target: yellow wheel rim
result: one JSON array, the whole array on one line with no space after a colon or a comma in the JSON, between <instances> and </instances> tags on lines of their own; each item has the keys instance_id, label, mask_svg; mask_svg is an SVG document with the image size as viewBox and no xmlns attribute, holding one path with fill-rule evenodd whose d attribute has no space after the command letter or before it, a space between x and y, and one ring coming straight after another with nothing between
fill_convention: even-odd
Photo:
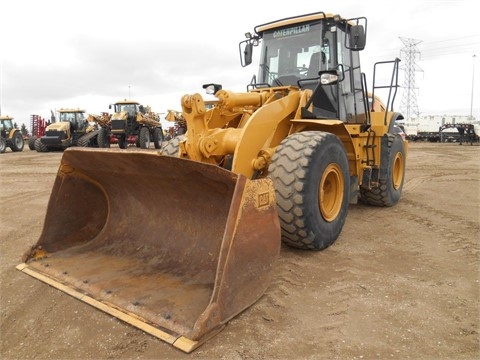
<instances>
[{"instance_id":1,"label":"yellow wheel rim","mask_svg":"<svg viewBox=\"0 0 480 360\"><path fill-rule=\"evenodd\" d=\"M340 166L337 164L330 164L325 170L320 181L319 204L320 211L323 217L326 221L330 222L336 219L342 207L344 186L344 178Z\"/></svg>"},{"instance_id":2,"label":"yellow wheel rim","mask_svg":"<svg viewBox=\"0 0 480 360\"><path fill-rule=\"evenodd\" d=\"M392 184L394 189L397 190L399 189L401 185L403 180L404 168L404 160L403 155L401 152L397 152L395 156L395 157L392 170Z\"/></svg>"}]
</instances>

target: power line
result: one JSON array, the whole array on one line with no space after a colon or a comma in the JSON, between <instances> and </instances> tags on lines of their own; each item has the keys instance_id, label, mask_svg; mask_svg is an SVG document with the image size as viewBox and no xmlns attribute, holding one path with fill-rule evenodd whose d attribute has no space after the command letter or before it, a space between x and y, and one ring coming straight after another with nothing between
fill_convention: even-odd
<instances>
[{"instance_id":1,"label":"power line","mask_svg":"<svg viewBox=\"0 0 480 360\"><path fill-rule=\"evenodd\" d=\"M480 34L475 34L466 36L435 41L423 41L419 48L421 51L421 60L433 60L439 57L442 57L450 55L459 55L463 54L469 56L473 53L478 53L480 50ZM398 48L391 46L393 47L382 47L384 48L376 52L376 56L381 57L390 58L398 53Z\"/></svg>"}]
</instances>

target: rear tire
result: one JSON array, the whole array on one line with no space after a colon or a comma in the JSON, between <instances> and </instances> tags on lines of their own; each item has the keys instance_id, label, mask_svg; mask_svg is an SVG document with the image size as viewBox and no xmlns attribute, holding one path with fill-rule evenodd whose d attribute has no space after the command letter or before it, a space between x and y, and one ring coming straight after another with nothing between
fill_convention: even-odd
<instances>
[{"instance_id":1,"label":"rear tire","mask_svg":"<svg viewBox=\"0 0 480 360\"><path fill-rule=\"evenodd\" d=\"M349 201L349 167L346 152L342 143L337 136L330 133L315 131L308 131L293 134L282 141L272 158L272 162L269 167L269 177L273 180L275 190L283 243L293 247L314 250L322 250L334 243L340 234L346 219Z\"/></svg>"},{"instance_id":2,"label":"rear tire","mask_svg":"<svg viewBox=\"0 0 480 360\"><path fill-rule=\"evenodd\" d=\"M0 137L0 153L5 153L6 149L6 140L2 137Z\"/></svg>"},{"instance_id":3,"label":"rear tire","mask_svg":"<svg viewBox=\"0 0 480 360\"><path fill-rule=\"evenodd\" d=\"M384 164L386 161L386 166L384 169L381 162L382 170L386 175L380 178L377 186L369 188L360 187L361 201L366 204L381 207L391 207L398 203L402 193L405 173L406 159L404 142L401 136L397 134L388 134L387 143L382 149L381 160Z\"/></svg>"},{"instance_id":4,"label":"rear tire","mask_svg":"<svg viewBox=\"0 0 480 360\"><path fill-rule=\"evenodd\" d=\"M37 138L36 136L33 136L29 138L28 145L30 150L35 150L35 142Z\"/></svg>"}]
</instances>

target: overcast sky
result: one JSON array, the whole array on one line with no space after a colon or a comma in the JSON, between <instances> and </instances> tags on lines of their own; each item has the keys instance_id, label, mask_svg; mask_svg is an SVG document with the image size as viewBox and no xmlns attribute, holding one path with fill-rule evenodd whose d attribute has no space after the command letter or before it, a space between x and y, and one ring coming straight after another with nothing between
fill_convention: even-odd
<instances>
[{"instance_id":1,"label":"overcast sky","mask_svg":"<svg viewBox=\"0 0 480 360\"><path fill-rule=\"evenodd\" d=\"M272 1L244 0L240 2L213 0L154 1L150 0L123 1L90 0L76 1L54 0L1 0L0 5L2 28L0 35L0 114L13 116L20 127L23 122L29 127L30 115L35 114L48 118L51 110L63 108L85 108L89 114L108 111L108 105L124 98L134 99L145 105L150 105L155 112L166 113L167 109L181 110L180 101L182 95L196 92L203 93L202 84L216 82L233 91L243 91L257 70L255 66L240 67L238 44L256 25L291 16L320 11L339 14L346 18L363 16L368 19L367 46L361 54L362 68L369 82L373 75L373 62L391 60L400 56L404 44L400 38L418 40L417 71L415 75L417 105L421 115L470 115L473 95L473 116L480 120L480 28L474 0L436 0L370 1L347 0L327 1L299 0L292 1L280 0ZM401 108L401 91L395 102L395 109ZM399 83L403 86L405 74L401 70Z\"/></svg>"}]
</instances>

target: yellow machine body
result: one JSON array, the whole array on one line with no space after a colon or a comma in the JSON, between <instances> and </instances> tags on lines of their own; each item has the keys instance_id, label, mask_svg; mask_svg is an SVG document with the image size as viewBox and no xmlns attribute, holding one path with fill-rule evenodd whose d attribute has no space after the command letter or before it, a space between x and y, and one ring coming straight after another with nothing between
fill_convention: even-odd
<instances>
[{"instance_id":1,"label":"yellow machine body","mask_svg":"<svg viewBox=\"0 0 480 360\"><path fill-rule=\"evenodd\" d=\"M408 145L395 130L395 121L404 117L391 110L391 98L384 104L374 92L367 91L363 75L359 70L358 53L364 46L363 18L346 20L336 15L318 13L285 19L259 26L240 46L244 65L250 64L252 48L264 42L258 79L250 84L245 92L231 92L216 84L204 85L207 90L213 88L214 99L206 100L198 93L183 95L181 117L187 132L170 140L160 150L70 149L64 152L48 206L44 227L39 240L25 255L18 269L152 334L189 353L216 333L233 317L257 301L269 285L281 243L307 250L322 250L333 244L340 235L350 204L359 201L376 206L393 206L398 202L402 191ZM320 47L328 61L317 60ZM311 58L309 69L302 63ZM397 89L394 82L388 89Z\"/></svg>"}]
</instances>

